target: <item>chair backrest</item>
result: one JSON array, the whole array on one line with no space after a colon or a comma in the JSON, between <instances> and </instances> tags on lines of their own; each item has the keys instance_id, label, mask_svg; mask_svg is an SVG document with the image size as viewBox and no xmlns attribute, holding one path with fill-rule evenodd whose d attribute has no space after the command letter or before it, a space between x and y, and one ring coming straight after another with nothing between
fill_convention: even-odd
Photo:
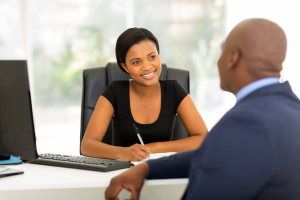
<instances>
[{"instance_id":1,"label":"chair backrest","mask_svg":"<svg viewBox=\"0 0 300 200\"><path fill-rule=\"evenodd\" d=\"M118 65L114 62L110 62L104 67L91 68L83 70L83 90L82 94L81 115L80 141L80 145L86 129L92 115L98 99L105 89L109 83L115 80L122 80L131 79L130 75L125 73L119 69ZM172 68L167 68L166 64L162 64L162 71L159 79L164 80L177 80L189 94L190 91L189 82L189 71L180 69ZM182 122L180 118L176 117L175 125L173 135L173 140L176 140L188 137L189 135ZM114 133L113 119L112 119L105 135L102 142L113 145L115 144Z\"/></svg>"}]
</instances>

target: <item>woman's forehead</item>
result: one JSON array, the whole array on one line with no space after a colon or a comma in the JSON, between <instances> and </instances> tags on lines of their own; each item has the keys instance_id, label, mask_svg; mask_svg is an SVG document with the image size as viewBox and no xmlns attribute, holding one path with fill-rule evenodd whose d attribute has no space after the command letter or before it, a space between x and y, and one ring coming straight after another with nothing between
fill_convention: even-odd
<instances>
[{"instance_id":1,"label":"woman's forehead","mask_svg":"<svg viewBox=\"0 0 300 200\"><path fill-rule=\"evenodd\" d=\"M126 59L132 59L137 57L137 58L145 56L147 56L153 52L157 53L156 45L151 41L147 40L146 41L142 41L139 43L132 45L128 51L126 57Z\"/></svg>"}]
</instances>

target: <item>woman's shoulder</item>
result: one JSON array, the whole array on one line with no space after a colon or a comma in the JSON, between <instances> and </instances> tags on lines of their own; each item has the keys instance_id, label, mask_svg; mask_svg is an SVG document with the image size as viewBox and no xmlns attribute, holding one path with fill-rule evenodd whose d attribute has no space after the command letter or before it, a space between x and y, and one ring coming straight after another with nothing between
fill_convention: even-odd
<instances>
[{"instance_id":1,"label":"woman's shoulder","mask_svg":"<svg viewBox=\"0 0 300 200\"><path fill-rule=\"evenodd\" d=\"M127 101L128 91L128 86L129 80L115 80L110 83L102 94L105 97L110 100L111 100L113 106L121 102Z\"/></svg>"},{"instance_id":2,"label":"woman's shoulder","mask_svg":"<svg viewBox=\"0 0 300 200\"><path fill-rule=\"evenodd\" d=\"M166 86L173 86L177 84L178 84L177 80L160 80L161 85Z\"/></svg>"},{"instance_id":3,"label":"woman's shoulder","mask_svg":"<svg viewBox=\"0 0 300 200\"><path fill-rule=\"evenodd\" d=\"M176 85L175 87L177 81L175 80L160 80L161 89L162 91L162 95L164 96L163 99L168 102L170 101L174 101L172 100L173 98L175 89Z\"/></svg>"},{"instance_id":4,"label":"woman's shoulder","mask_svg":"<svg viewBox=\"0 0 300 200\"><path fill-rule=\"evenodd\" d=\"M160 81L162 89L166 95L182 96L186 96L188 93L180 84L177 80L162 80Z\"/></svg>"},{"instance_id":5,"label":"woman's shoulder","mask_svg":"<svg viewBox=\"0 0 300 200\"><path fill-rule=\"evenodd\" d=\"M176 90L176 88L177 88L179 84L177 80L160 80L161 86L162 87L165 89L168 89L169 91L172 90Z\"/></svg>"},{"instance_id":6,"label":"woman's shoulder","mask_svg":"<svg viewBox=\"0 0 300 200\"><path fill-rule=\"evenodd\" d=\"M108 87L112 87L110 88L114 89L126 87L128 87L129 81L130 80L115 80L108 84Z\"/></svg>"},{"instance_id":7,"label":"woman's shoulder","mask_svg":"<svg viewBox=\"0 0 300 200\"><path fill-rule=\"evenodd\" d=\"M104 93L111 93L116 97L121 95L125 95L127 90L128 90L129 80L115 80L108 84L108 86L106 88Z\"/></svg>"}]
</instances>

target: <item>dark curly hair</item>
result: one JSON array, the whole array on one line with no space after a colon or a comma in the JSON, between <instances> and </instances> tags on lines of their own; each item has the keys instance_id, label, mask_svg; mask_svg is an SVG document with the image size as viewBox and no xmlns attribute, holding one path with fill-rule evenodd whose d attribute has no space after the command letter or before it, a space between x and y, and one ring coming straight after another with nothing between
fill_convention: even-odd
<instances>
[{"instance_id":1,"label":"dark curly hair","mask_svg":"<svg viewBox=\"0 0 300 200\"><path fill-rule=\"evenodd\" d=\"M126 73L127 73L121 65L122 62L126 65L125 61L126 55L128 51L132 45L140 43L142 41L152 41L156 46L156 48L159 54L159 43L157 39L149 30L142 28L138 28L134 27L136 28L130 28L125 31L118 37L115 50L117 62L120 69Z\"/></svg>"}]
</instances>

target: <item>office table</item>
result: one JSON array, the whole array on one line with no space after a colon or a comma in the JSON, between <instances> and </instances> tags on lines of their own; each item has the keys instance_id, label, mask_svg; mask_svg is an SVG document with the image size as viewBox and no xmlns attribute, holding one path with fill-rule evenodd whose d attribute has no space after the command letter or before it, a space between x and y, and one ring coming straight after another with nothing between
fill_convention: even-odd
<instances>
[{"instance_id":1,"label":"office table","mask_svg":"<svg viewBox=\"0 0 300 200\"><path fill-rule=\"evenodd\" d=\"M125 171L126 169L119 170L108 172L99 172L75 169L41 165L26 163L24 164L7 166L7 167L17 169L23 170L24 174L5 177L0 179L0 199L8 200L27 199L33 200L38 199L48 200L53 199L70 199L75 200L84 199L88 200L99 199L104 199L104 193L112 178L117 175ZM185 189L189 179L165 179L163 180L146 180L142 189L140 199L144 200L151 199L180 199ZM120 200L130 198L130 193L123 189L119 195Z\"/></svg>"}]
</instances>

